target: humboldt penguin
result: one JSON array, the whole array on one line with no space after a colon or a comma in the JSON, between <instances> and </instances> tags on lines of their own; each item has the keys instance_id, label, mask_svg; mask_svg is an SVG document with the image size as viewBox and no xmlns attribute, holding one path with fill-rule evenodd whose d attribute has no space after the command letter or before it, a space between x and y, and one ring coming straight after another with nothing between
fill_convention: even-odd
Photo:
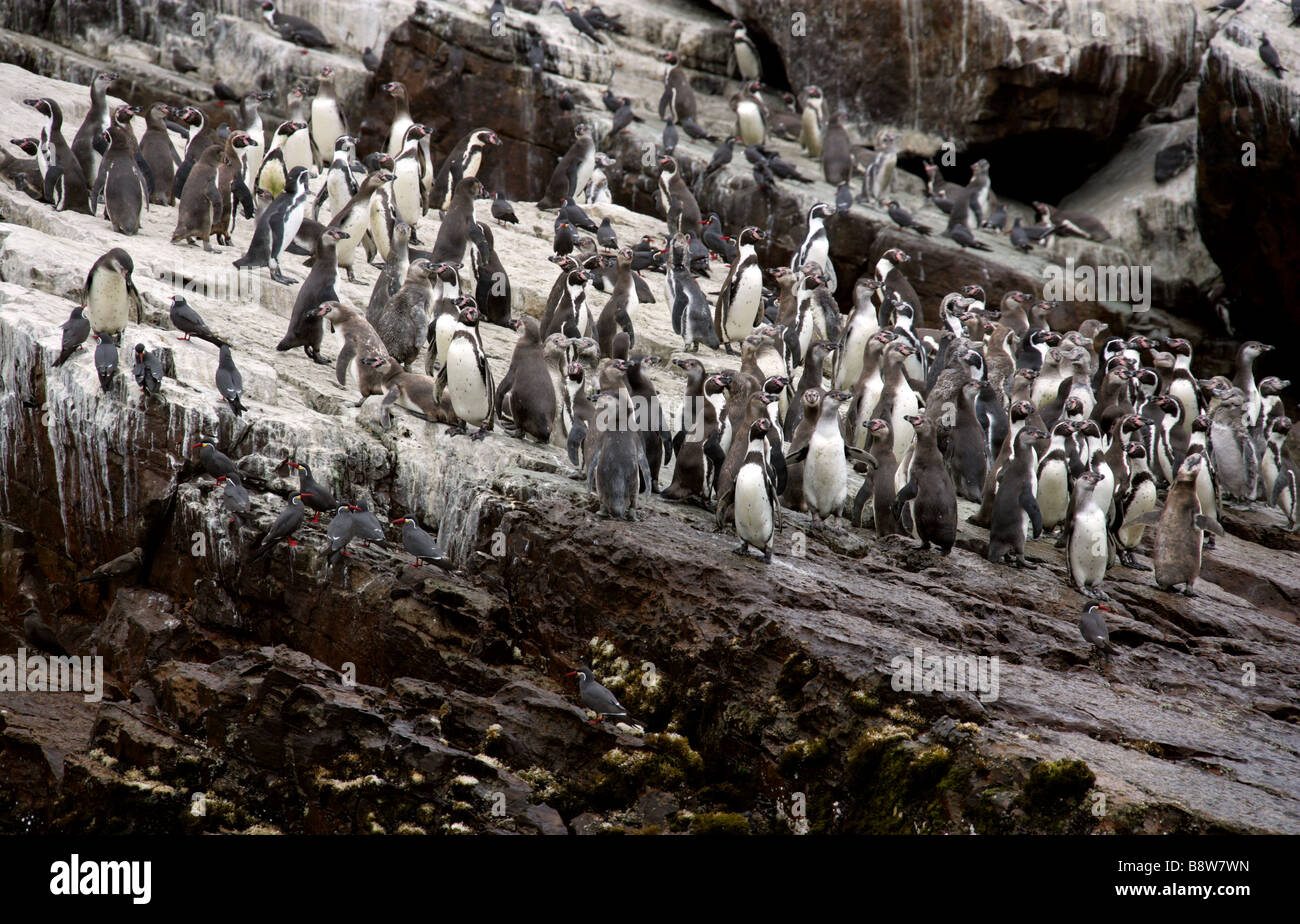
<instances>
[{"instance_id":1,"label":"humboldt penguin","mask_svg":"<svg viewBox=\"0 0 1300 924\"><path fill-rule=\"evenodd\" d=\"M768 234L755 227L746 227L737 238L739 252L717 297L714 321L716 335L728 353L733 355L732 342L742 342L755 331L762 322L763 312L763 271L755 250L757 243L768 241Z\"/></svg>"},{"instance_id":2,"label":"humboldt penguin","mask_svg":"<svg viewBox=\"0 0 1300 924\"><path fill-rule=\"evenodd\" d=\"M369 396L385 394L383 372L360 361L366 357L386 358L387 350L378 334L359 310L345 303L334 301L328 303L328 316L331 327L340 340L336 363L336 380L340 386L346 386L348 371L352 370L361 396L355 406L360 407Z\"/></svg>"},{"instance_id":3,"label":"humboldt penguin","mask_svg":"<svg viewBox=\"0 0 1300 924\"><path fill-rule=\"evenodd\" d=\"M914 499L913 521L922 549L928 550L933 542L944 556L949 554L955 541L957 508L955 489L937 446L937 435L934 423L921 416L908 416L907 421L915 431L915 444L907 471L907 480L894 499L891 510L895 521L901 522L902 505Z\"/></svg>"},{"instance_id":4,"label":"humboldt penguin","mask_svg":"<svg viewBox=\"0 0 1300 924\"><path fill-rule=\"evenodd\" d=\"M671 116L675 123L681 124L688 119L694 120L697 115L697 102L687 74L680 64L679 56L674 52L666 51L660 57L668 66L664 79L665 88L658 104L658 114L661 120Z\"/></svg>"},{"instance_id":5,"label":"humboldt penguin","mask_svg":"<svg viewBox=\"0 0 1300 924\"><path fill-rule=\"evenodd\" d=\"M393 179L395 175L384 170L367 174L355 193L342 208L335 213L330 224L344 233L336 248L336 259L339 266L345 270L349 282L357 282L353 267L357 247L369 229L371 199L378 189Z\"/></svg>"},{"instance_id":6,"label":"humboldt penguin","mask_svg":"<svg viewBox=\"0 0 1300 924\"><path fill-rule=\"evenodd\" d=\"M471 176L463 179L457 184L444 218L440 225L430 258L436 263L447 263L459 266L463 265L469 241L469 228L475 221L475 201L485 194L483 185L477 178Z\"/></svg>"},{"instance_id":7,"label":"humboldt penguin","mask_svg":"<svg viewBox=\"0 0 1300 924\"><path fill-rule=\"evenodd\" d=\"M205 113L194 107L173 110L173 115L177 122L189 130L186 145L181 164L176 172L173 182L173 194L176 199L180 200L189 175L201 156L209 146L220 143L220 139L216 134Z\"/></svg>"},{"instance_id":8,"label":"humboldt penguin","mask_svg":"<svg viewBox=\"0 0 1300 924\"><path fill-rule=\"evenodd\" d=\"M232 131L227 137L224 150L224 160L217 171L217 189L221 207L214 216L213 233L221 245L230 246L233 242L233 233L238 213L242 207L245 220L254 218L254 205L251 193L243 183L244 168L243 149L254 147L259 143L243 131Z\"/></svg>"},{"instance_id":9,"label":"humboldt penguin","mask_svg":"<svg viewBox=\"0 0 1300 924\"><path fill-rule=\"evenodd\" d=\"M1066 530L1066 558L1069 574L1077 589L1086 596L1105 599L1107 595L1098 589L1104 579L1111 558L1110 535L1107 525L1107 514L1096 498L1097 487L1104 481L1103 474L1087 469L1076 479L1072 504L1073 513Z\"/></svg>"},{"instance_id":10,"label":"humboldt penguin","mask_svg":"<svg viewBox=\"0 0 1300 924\"><path fill-rule=\"evenodd\" d=\"M82 300L86 307L86 315L92 332L114 338L115 343L121 344L121 334L128 322L141 323L143 319L141 299L132 279L134 264L128 253L121 248L114 248L101 256L92 266L87 275L84 286Z\"/></svg>"},{"instance_id":11,"label":"humboldt penguin","mask_svg":"<svg viewBox=\"0 0 1300 924\"><path fill-rule=\"evenodd\" d=\"M286 285L294 284L297 280L282 273L279 257L293 241L303 221L310 192L308 185L309 170L299 166L288 174L284 191L258 215L247 251L233 264L239 268L268 266L272 279Z\"/></svg>"},{"instance_id":12,"label":"humboldt penguin","mask_svg":"<svg viewBox=\"0 0 1300 924\"><path fill-rule=\"evenodd\" d=\"M1024 550L1026 540L1031 536L1036 540L1041 535L1043 526L1041 513L1037 500L1037 475L1038 459L1035 444L1038 439L1045 438L1047 434L1036 428L1027 426L1019 432L1014 442L1011 457L1000 472L989 531L988 561L1001 564L1010 556L1017 567L1036 567L1025 559Z\"/></svg>"},{"instance_id":13,"label":"humboldt penguin","mask_svg":"<svg viewBox=\"0 0 1300 924\"><path fill-rule=\"evenodd\" d=\"M735 132L742 140L745 145L763 145L766 140L765 107L762 102L759 92L760 85L756 82L751 82L745 86L743 93L732 97L732 105L736 114Z\"/></svg>"},{"instance_id":14,"label":"humboldt penguin","mask_svg":"<svg viewBox=\"0 0 1300 924\"><path fill-rule=\"evenodd\" d=\"M445 362L448 348L458 325L459 314L462 307L458 302L462 295L459 274L456 265L444 263L433 264L429 279L433 290L431 306L426 309L429 317L426 333L427 350L425 364L426 373L432 375L436 373L436 367Z\"/></svg>"},{"instance_id":15,"label":"humboldt penguin","mask_svg":"<svg viewBox=\"0 0 1300 924\"><path fill-rule=\"evenodd\" d=\"M146 130L139 142L139 153L146 163L153 178L153 189L149 201L154 204L173 205L175 201L173 187L176 167L181 163L165 123L171 111L164 103L153 103L146 112Z\"/></svg>"},{"instance_id":16,"label":"humboldt penguin","mask_svg":"<svg viewBox=\"0 0 1300 924\"><path fill-rule=\"evenodd\" d=\"M320 69L317 90L310 107L310 127L311 137L316 149L322 158L318 165L322 167L328 166L338 137L348 135L346 117L337 99L334 80L334 68L328 64Z\"/></svg>"},{"instance_id":17,"label":"humboldt penguin","mask_svg":"<svg viewBox=\"0 0 1300 924\"><path fill-rule=\"evenodd\" d=\"M403 222L398 222L394 226L388 255L385 259L381 272L373 287L366 311L366 319L373 325L384 309L390 299L398 293L406 280L409 264L408 246L410 227Z\"/></svg>"},{"instance_id":18,"label":"humboldt penguin","mask_svg":"<svg viewBox=\"0 0 1300 924\"><path fill-rule=\"evenodd\" d=\"M802 477L805 506L811 516L811 528L819 530L823 528L823 519L833 516L842 520L847 494L847 470L846 459L850 457L874 465L874 461L867 452L845 444L839 417L839 408L853 396L849 392L827 391L822 393L822 401L816 424L805 448L785 455L785 464L804 461Z\"/></svg>"},{"instance_id":19,"label":"humboldt penguin","mask_svg":"<svg viewBox=\"0 0 1300 924\"><path fill-rule=\"evenodd\" d=\"M431 279L436 265L422 257L410 263L402 288L368 319L388 352L407 370L417 357L424 341L434 307L435 293Z\"/></svg>"},{"instance_id":20,"label":"humboldt penguin","mask_svg":"<svg viewBox=\"0 0 1300 924\"><path fill-rule=\"evenodd\" d=\"M837 287L837 279L834 267L829 255L829 240L824 221L834 214L833 207L825 203L815 203L807 213L807 231L803 242L792 261L791 268L797 271L806 264L811 263L817 266L826 279L826 285L832 293Z\"/></svg>"},{"instance_id":21,"label":"humboldt penguin","mask_svg":"<svg viewBox=\"0 0 1300 924\"><path fill-rule=\"evenodd\" d=\"M734 526L741 543L734 551L738 554L747 556L750 544L762 551L764 563L771 563L779 514L780 504L775 485L775 475L769 460L771 421L761 417L750 426L746 457L736 476L732 492Z\"/></svg>"},{"instance_id":22,"label":"humboldt penguin","mask_svg":"<svg viewBox=\"0 0 1300 924\"><path fill-rule=\"evenodd\" d=\"M509 368L497 389L494 400L503 430L508 434L520 438L531 436L540 443L550 442L557 409L556 391L544 353L540 327L535 318L526 316L521 319L518 340L513 351Z\"/></svg>"},{"instance_id":23,"label":"humboldt penguin","mask_svg":"<svg viewBox=\"0 0 1300 924\"><path fill-rule=\"evenodd\" d=\"M313 201L312 218L319 221L321 207L328 202L332 221L343 207L357 192L359 185L353 169L353 162L356 142L353 137L345 134L335 139L333 156L326 172L326 179Z\"/></svg>"},{"instance_id":24,"label":"humboldt penguin","mask_svg":"<svg viewBox=\"0 0 1300 924\"><path fill-rule=\"evenodd\" d=\"M115 124L104 133L111 140L102 161L103 189L105 215L118 233L132 236L140 230L150 199L149 181L137 163L138 149L130 127Z\"/></svg>"},{"instance_id":25,"label":"humboldt penguin","mask_svg":"<svg viewBox=\"0 0 1300 924\"><path fill-rule=\"evenodd\" d=\"M433 177L429 193L428 207L444 212L450 208L454 191L465 177L477 177L485 150L489 146L499 146L501 142L499 136L489 128L477 128L461 139L444 160L437 172Z\"/></svg>"},{"instance_id":26,"label":"humboldt penguin","mask_svg":"<svg viewBox=\"0 0 1300 924\"><path fill-rule=\"evenodd\" d=\"M89 87L91 100L90 108L75 136L72 145L72 151L81 169L82 175L88 183L98 177L102 154L94 148L96 141L110 128L111 116L107 99L107 89L119 76L114 72L100 72L93 77ZM92 214L98 202L91 202Z\"/></svg>"},{"instance_id":27,"label":"humboldt penguin","mask_svg":"<svg viewBox=\"0 0 1300 924\"><path fill-rule=\"evenodd\" d=\"M603 391L597 399L593 424L588 437L591 447L587 454L587 489L599 496L601 513L605 516L633 521L637 519L636 510L639 494L650 491L651 479L643 438L635 429L636 414L625 387L610 391Z\"/></svg>"},{"instance_id":28,"label":"humboldt penguin","mask_svg":"<svg viewBox=\"0 0 1300 924\"><path fill-rule=\"evenodd\" d=\"M1288 530L1295 531L1300 517L1300 465L1284 454L1283 445L1293 425L1291 418L1282 416L1274 419L1270 426L1266 446L1265 463L1263 467L1266 500L1270 505L1278 507L1286 517Z\"/></svg>"},{"instance_id":29,"label":"humboldt penguin","mask_svg":"<svg viewBox=\"0 0 1300 924\"><path fill-rule=\"evenodd\" d=\"M1189 452L1168 492L1162 512L1153 511L1140 518L1139 522L1156 524L1152 553L1156 583L1162 590L1173 591L1181 585L1186 596L1195 596L1194 584L1200 573L1204 530L1223 536L1224 530L1217 520L1202 513L1196 487L1199 471L1206 464L1202 454Z\"/></svg>"},{"instance_id":30,"label":"humboldt penguin","mask_svg":"<svg viewBox=\"0 0 1300 924\"><path fill-rule=\"evenodd\" d=\"M509 277L504 266L495 250L493 234L488 225L472 220L469 226L469 239L473 246L470 250L471 271L475 279L475 299L487 322L500 326L511 326L513 302Z\"/></svg>"},{"instance_id":31,"label":"humboldt penguin","mask_svg":"<svg viewBox=\"0 0 1300 924\"><path fill-rule=\"evenodd\" d=\"M557 164L547 184L544 196L537 204L539 208L548 209L558 208L564 198L575 199L580 190L585 190L595 166L595 146L590 127L584 123L579 123L574 129L575 141Z\"/></svg>"},{"instance_id":32,"label":"humboldt penguin","mask_svg":"<svg viewBox=\"0 0 1300 924\"><path fill-rule=\"evenodd\" d=\"M1055 230L1059 237L1075 236L1098 242L1111 239L1111 234L1097 218L1079 211L1059 209L1043 202L1035 201L1033 206L1041 221Z\"/></svg>"},{"instance_id":33,"label":"humboldt penguin","mask_svg":"<svg viewBox=\"0 0 1300 924\"><path fill-rule=\"evenodd\" d=\"M320 355L320 348L324 331L323 319L329 313L326 303L339 301L335 288L337 278L336 247L344 232L332 226L322 233L315 256L315 262L307 278L300 288L296 298L287 332L275 348L281 353L301 345L306 355L318 364L330 364L331 360Z\"/></svg>"},{"instance_id":34,"label":"humboldt penguin","mask_svg":"<svg viewBox=\"0 0 1300 924\"><path fill-rule=\"evenodd\" d=\"M451 405L437 394L436 380L430 376L406 372L392 356L370 356L360 359L361 364L373 368L383 376L384 386L387 390L380 411L381 425L386 429L391 428L391 409L394 405L399 406L423 420L434 422L451 422Z\"/></svg>"},{"instance_id":35,"label":"humboldt penguin","mask_svg":"<svg viewBox=\"0 0 1300 924\"><path fill-rule=\"evenodd\" d=\"M286 189L289 175L292 171L285 154L285 146L288 140L298 133L307 131L307 123L289 119L279 125L273 135L265 155L261 160L255 178L253 189L263 189L270 193L273 198L278 198ZM298 165L305 168L307 164ZM309 168L306 172L310 174Z\"/></svg>"},{"instance_id":36,"label":"humboldt penguin","mask_svg":"<svg viewBox=\"0 0 1300 924\"><path fill-rule=\"evenodd\" d=\"M805 88L800 130L798 142L809 157L815 160L821 159L823 146L823 134L825 122L824 97L819 87L811 85Z\"/></svg>"},{"instance_id":37,"label":"humboldt penguin","mask_svg":"<svg viewBox=\"0 0 1300 924\"><path fill-rule=\"evenodd\" d=\"M886 191L892 189L898 154L898 137L896 133L886 130L881 133L877 146L876 154L864 175L863 186L863 196L870 201L879 204L883 202Z\"/></svg>"},{"instance_id":38,"label":"humboldt penguin","mask_svg":"<svg viewBox=\"0 0 1300 924\"><path fill-rule=\"evenodd\" d=\"M669 233L682 233L696 235L701 224L701 212L697 201L682 178L675 158L664 156L659 158L660 173L658 188L667 217Z\"/></svg>"},{"instance_id":39,"label":"humboldt penguin","mask_svg":"<svg viewBox=\"0 0 1300 924\"><path fill-rule=\"evenodd\" d=\"M277 12L274 2L267 0L261 4L263 18L267 25L284 40L306 48L330 49L334 47L318 27L303 18Z\"/></svg>"},{"instance_id":40,"label":"humboldt penguin","mask_svg":"<svg viewBox=\"0 0 1300 924\"><path fill-rule=\"evenodd\" d=\"M1149 512L1155 510L1158 502L1155 478L1146 463L1147 454L1142 444L1134 442L1124 446L1128 462L1128 476L1122 492L1116 494L1111 524L1112 536L1120 561L1125 567L1135 570L1151 570L1150 566L1137 562L1133 553L1140 546L1146 527L1139 520Z\"/></svg>"},{"instance_id":41,"label":"humboldt penguin","mask_svg":"<svg viewBox=\"0 0 1300 924\"><path fill-rule=\"evenodd\" d=\"M30 106L46 117L47 122L42 139L52 147L52 155L46 157L48 164L44 177L46 199L55 204L56 210L69 209L86 214L93 214L92 204L90 200L90 184L94 179L86 177L78 160L68 146L61 132L62 112L58 103L50 98L23 99L24 104ZM55 187L61 188L61 194L56 194Z\"/></svg>"},{"instance_id":42,"label":"humboldt penguin","mask_svg":"<svg viewBox=\"0 0 1300 924\"><path fill-rule=\"evenodd\" d=\"M732 30L732 56L736 70L745 82L755 82L761 80L761 57L756 45L749 36L743 23L738 20L731 20L728 25Z\"/></svg>"},{"instance_id":43,"label":"humboldt penguin","mask_svg":"<svg viewBox=\"0 0 1300 924\"><path fill-rule=\"evenodd\" d=\"M844 124L848 116L841 108L832 117L825 130L822 141L821 159L825 178L830 185L837 187L848 184L852 176L852 158L850 138Z\"/></svg>"},{"instance_id":44,"label":"humboldt penguin","mask_svg":"<svg viewBox=\"0 0 1300 924\"><path fill-rule=\"evenodd\" d=\"M161 350L146 351L144 344L136 343L134 350L135 360L133 370L134 377L143 394L157 394L161 387L162 379L164 375Z\"/></svg>"},{"instance_id":45,"label":"humboldt penguin","mask_svg":"<svg viewBox=\"0 0 1300 924\"><path fill-rule=\"evenodd\" d=\"M426 169L420 148L420 142L431 134L430 129L419 123L412 123L406 130L399 153L394 158L393 172L395 176L391 186L391 204L396 220L404 221L412 227L412 241L420 243L414 228L424 211L423 179Z\"/></svg>"},{"instance_id":46,"label":"humboldt penguin","mask_svg":"<svg viewBox=\"0 0 1300 924\"><path fill-rule=\"evenodd\" d=\"M447 349L446 360L437 377L439 399L444 394L448 395L456 419L448 432L452 435L467 433L468 425L478 426L470 438L481 441L492 427L494 417L495 389L491 368L481 342L481 336L477 328L481 315L471 298L463 297L457 301L460 308L457 328Z\"/></svg>"},{"instance_id":47,"label":"humboldt penguin","mask_svg":"<svg viewBox=\"0 0 1300 924\"><path fill-rule=\"evenodd\" d=\"M232 354L229 345L222 344L219 349L219 361L215 376L215 380L218 391L231 408L237 418L246 410L241 401L243 390L242 376L234 363Z\"/></svg>"},{"instance_id":48,"label":"humboldt penguin","mask_svg":"<svg viewBox=\"0 0 1300 924\"><path fill-rule=\"evenodd\" d=\"M218 143L208 147L199 158L186 180L178 206L177 224L171 239L173 244L184 239L193 246L195 237L202 239L204 251L214 252L209 239L215 219L220 216L221 202L217 182L218 170L225 160L223 146Z\"/></svg>"},{"instance_id":49,"label":"humboldt penguin","mask_svg":"<svg viewBox=\"0 0 1300 924\"><path fill-rule=\"evenodd\" d=\"M896 497L896 480L898 463L893 453L893 437L889 422L882 418L873 418L866 426L871 435L869 450L877 462L877 468L871 475L871 496L874 515L874 528L879 539L901 534L905 531L894 515L893 504Z\"/></svg>"},{"instance_id":50,"label":"humboldt penguin","mask_svg":"<svg viewBox=\"0 0 1300 924\"><path fill-rule=\"evenodd\" d=\"M256 561L266 554L281 540L285 540L289 546L296 547L298 543L292 538L302 523L305 515L303 504L305 495L299 492L292 495L288 504L273 523L254 545L249 561Z\"/></svg>"}]
</instances>

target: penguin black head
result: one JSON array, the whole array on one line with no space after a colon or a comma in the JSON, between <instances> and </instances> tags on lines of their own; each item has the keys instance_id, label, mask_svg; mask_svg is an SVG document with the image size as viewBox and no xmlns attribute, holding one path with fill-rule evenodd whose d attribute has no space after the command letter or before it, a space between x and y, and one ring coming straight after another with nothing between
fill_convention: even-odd
<instances>
[{"instance_id":1,"label":"penguin black head","mask_svg":"<svg viewBox=\"0 0 1300 924\"><path fill-rule=\"evenodd\" d=\"M661 60L670 65L676 66L679 62L678 55L672 51L666 51L661 54Z\"/></svg>"}]
</instances>

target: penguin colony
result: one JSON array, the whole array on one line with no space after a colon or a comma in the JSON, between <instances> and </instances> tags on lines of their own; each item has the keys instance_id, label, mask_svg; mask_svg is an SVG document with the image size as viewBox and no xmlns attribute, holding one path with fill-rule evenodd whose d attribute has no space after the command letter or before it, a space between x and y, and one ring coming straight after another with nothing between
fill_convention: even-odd
<instances>
[{"instance_id":1,"label":"penguin colony","mask_svg":"<svg viewBox=\"0 0 1300 924\"><path fill-rule=\"evenodd\" d=\"M828 112L822 90L809 85L797 100L761 84L762 57L742 22L732 21L735 125L701 127L693 88L676 53L669 51L657 113L665 127L656 198L666 223L664 238L621 243L609 217L597 226L581 205L610 201L605 156L592 125L580 124L537 205L556 211L552 257L558 271L542 317L512 316L507 273L474 206L489 197L493 222L518 222L502 191L486 191L478 175L502 139L489 127L476 128L435 161L431 128L414 120L403 83L383 84L394 110L385 148L359 161L329 65L320 69L316 91L293 88L284 120L265 124L260 110L274 95L215 87L234 107L107 106L115 73L97 74L90 86L91 109L69 147L55 100L24 100L46 119L40 137L12 141L35 161L7 174L35 199L102 217L129 239L147 208L176 208L175 245L242 249L234 264L298 289L291 320L278 348L334 367L338 383L356 382L360 400L379 398L385 427L396 410L478 440L516 438L554 446L599 498L602 515L633 521L650 494L703 507L740 540L736 552L772 562L785 510L807 512L812 529L871 528L882 542L911 537L945 556L957 541L957 497L980 506L969 522L989 530L984 553L993 564L1033 568L1025 542L1054 534L1065 551L1066 579L1085 597L1103 599L1111 567L1153 571L1157 586L1191 595L1225 503L1275 505L1295 530L1300 507L1297 464L1282 449L1291 425L1279 395L1291 383L1255 375L1254 362L1272 347L1252 340L1240 346L1233 378L1197 379L1188 340L1105 337L1106 324L1090 319L1073 330L1051 330L1052 305L1024 292L989 292L973 283L925 305L908 280L910 254L893 248L850 286L841 286L830 256L836 215L866 202L918 237L933 231L891 198L899 138L884 130L870 147L851 143L845 109ZM761 191L821 170L837 200L811 206L789 266L764 259L771 233L753 226L726 233L717 215L705 216L674 155L681 135L718 144L704 178L730 163L739 145ZM992 191L989 162L978 161L964 186L926 165L927 198L959 247L989 250L983 235L1006 233L1022 251L1047 245L1053 236L1110 237L1095 217L1035 202L1036 223L1005 228L1007 213ZM113 388L123 334L143 321L128 250L116 246L93 264L63 333L57 368L95 338L94 364L105 392ZM364 505L337 498L299 462L299 489L245 551L252 560L294 544L309 511L332 515L325 535L332 567L354 541L385 542L385 525ZM678 420L662 414L646 370L659 361L637 350L638 311L666 311L682 340L683 410ZM183 340L202 339L220 352L215 387L233 415L253 414L232 348L178 295L168 315ZM251 509L237 462L206 439L190 447L241 525ZM413 562L452 567L431 536L408 516L391 520ZM365 308L342 302L334 288L339 269L353 280L357 259L384 267ZM267 28L304 47L332 47L321 29L262 4ZM616 17L553 3L594 47L623 31ZM478 329L483 322L518 331L509 367L493 369ZM136 344L134 374L143 394L162 401L163 357ZM582 700L600 717L627 714L585 666L579 668ZM1089 602L1079 624L1084 640L1109 653L1104 604ZM644 118L610 88L611 137ZM764 145L770 135L799 141L809 162L794 164ZM700 346L739 357L740 369L710 371ZM284 271L288 255L311 257L302 281ZM335 358L323 355L327 322L341 343ZM1150 566L1136 558L1148 530L1153 532ZM641 274L663 273L662 302ZM1280 76L1276 53L1265 41L1260 56ZM850 468L866 476L854 496L849 491ZM671 481L661 486L659 473L675 458ZM138 143L131 124L138 117L148 126ZM852 292L847 307L835 301L837 287ZM727 267L721 282L709 271L716 260ZM490 12L493 22L510 14L500 2Z\"/></svg>"}]
</instances>

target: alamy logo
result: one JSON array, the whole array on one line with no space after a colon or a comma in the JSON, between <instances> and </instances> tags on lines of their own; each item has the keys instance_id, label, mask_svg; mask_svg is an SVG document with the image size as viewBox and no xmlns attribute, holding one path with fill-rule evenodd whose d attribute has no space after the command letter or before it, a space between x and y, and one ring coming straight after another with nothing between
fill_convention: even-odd
<instances>
[{"instance_id":1,"label":"alamy logo","mask_svg":"<svg viewBox=\"0 0 1300 924\"><path fill-rule=\"evenodd\" d=\"M51 866L50 892L55 895L131 895L134 904L149 904L151 897L151 861L105 861L80 860L79 854L72 854L68 861L56 861Z\"/></svg>"},{"instance_id":2,"label":"alamy logo","mask_svg":"<svg viewBox=\"0 0 1300 924\"><path fill-rule=\"evenodd\" d=\"M1152 267L1134 265L1076 266L1074 258L1068 257L1064 267L1053 264L1044 267L1045 284L1043 298L1048 301L1097 301L1130 303L1135 313L1150 310Z\"/></svg>"},{"instance_id":3,"label":"alamy logo","mask_svg":"<svg viewBox=\"0 0 1300 924\"><path fill-rule=\"evenodd\" d=\"M26 648L20 648L16 656L0 655L0 693L19 692L82 692L86 702L99 702L103 694L103 656L63 656L47 657L39 654L28 656Z\"/></svg>"},{"instance_id":4,"label":"alamy logo","mask_svg":"<svg viewBox=\"0 0 1300 924\"><path fill-rule=\"evenodd\" d=\"M900 655L891 660L892 679L891 683L893 690L917 693L952 692L975 692L981 701L990 702L998 699L999 683L999 661L997 657L967 655L957 656L924 655L921 647L914 647L911 657Z\"/></svg>"}]
</instances>

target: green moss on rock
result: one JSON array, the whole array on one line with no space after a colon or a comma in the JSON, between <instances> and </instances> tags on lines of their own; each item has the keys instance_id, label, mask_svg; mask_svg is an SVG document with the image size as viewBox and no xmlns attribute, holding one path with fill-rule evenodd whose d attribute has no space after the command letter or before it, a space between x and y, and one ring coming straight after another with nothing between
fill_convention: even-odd
<instances>
[{"instance_id":1,"label":"green moss on rock","mask_svg":"<svg viewBox=\"0 0 1300 924\"><path fill-rule=\"evenodd\" d=\"M734 836L748 835L750 831L749 821L745 816L737 813L718 812L695 815L691 821L690 833L701 835L711 835Z\"/></svg>"}]
</instances>

